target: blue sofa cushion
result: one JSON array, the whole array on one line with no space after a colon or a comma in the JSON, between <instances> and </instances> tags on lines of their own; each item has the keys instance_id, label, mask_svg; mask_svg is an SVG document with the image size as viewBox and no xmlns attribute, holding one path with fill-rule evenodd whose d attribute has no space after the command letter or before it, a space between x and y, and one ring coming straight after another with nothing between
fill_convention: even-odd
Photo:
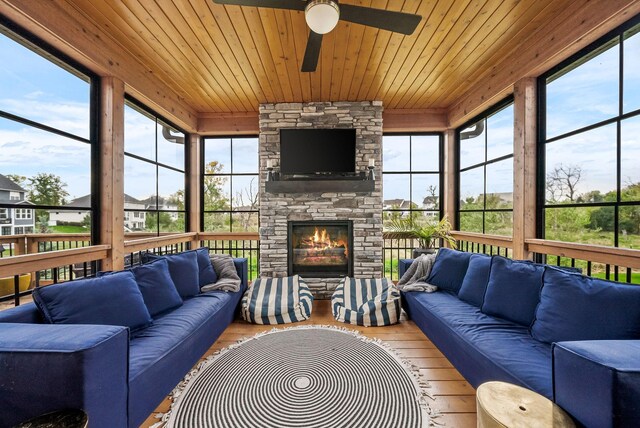
<instances>
[{"instance_id":1,"label":"blue sofa cushion","mask_svg":"<svg viewBox=\"0 0 640 428\"><path fill-rule=\"evenodd\" d=\"M436 286L440 289L457 293L461 286L472 254L446 248L439 248L433 267L426 281Z\"/></svg>"},{"instance_id":2,"label":"blue sofa cushion","mask_svg":"<svg viewBox=\"0 0 640 428\"><path fill-rule=\"evenodd\" d=\"M153 262L135 267L131 269L142 294L145 303L152 317L169 310L181 306L183 302L170 275L167 259L161 259Z\"/></svg>"},{"instance_id":3,"label":"blue sofa cushion","mask_svg":"<svg viewBox=\"0 0 640 428\"><path fill-rule=\"evenodd\" d=\"M534 340L529 333L528 328L508 321L483 314L480 309L460 300L457 296L447 292L438 292L433 293L413 292L402 293L404 304L411 314L412 319L474 388L489 380L500 380L516 384L533 390L549 398L552 397L551 345Z\"/></svg>"},{"instance_id":4,"label":"blue sofa cushion","mask_svg":"<svg viewBox=\"0 0 640 428\"><path fill-rule=\"evenodd\" d=\"M489 278L492 257L481 254L473 254L470 258L468 268L459 291L458 295L460 299L477 307L481 307L482 305Z\"/></svg>"},{"instance_id":5,"label":"blue sofa cushion","mask_svg":"<svg viewBox=\"0 0 640 428\"><path fill-rule=\"evenodd\" d=\"M198 257L196 251L186 251L181 253L162 256L155 255L150 253L143 254L143 262L149 262L163 258L167 260L170 274L173 281L179 294L183 298L191 297L200 294Z\"/></svg>"},{"instance_id":6,"label":"blue sofa cushion","mask_svg":"<svg viewBox=\"0 0 640 428\"><path fill-rule=\"evenodd\" d=\"M640 427L640 359L640 340L599 340L597 341L562 342L553 344L554 389L554 401L577 420L579 426L606 428L633 427Z\"/></svg>"},{"instance_id":7,"label":"blue sofa cushion","mask_svg":"<svg viewBox=\"0 0 640 428\"><path fill-rule=\"evenodd\" d=\"M199 267L199 288L217 282L218 277L213 267L209 254L209 249L205 247L196 250L198 267Z\"/></svg>"},{"instance_id":8,"label":"blue sofa cushion","mask_svg":"<svg viewBox=\"0 0 640 428\"><path fill-rule=\"evenodd\" d=\"M587 277L579 274L565 272L548 266L544 274L544 284L539 305L536 312L536 317L531 330L532 336L538 340L549 343L564 341L640 339L640 287Z\"/></svg>"},{"instance_id":9,"label":"blue sofa cushion","mask_svg":"<svg viewBox=\"0 0 640 428\"><path fill-rule=\"evenodd\" d=\"M482 312L526 326L530 326L534 319L536 308L539 302L542 285L542 278L544 270L544 266L522 261L517 261L498 256L493 256L491 264L489 279L482 307Z\"/></svg>"},{"instance_id":10,"label":"blue sofa cushion","mask_svg":"<svg viewBox=\"0 0 640 428\"><path fill-rule=\"evenodd\" d=\"M101 277L71 281L59 284L37 288L33 292L34 301L42 313L44 319L50 323L59 324L97 324L123 326L135 329L147 326L152 320L132 272L124 271Z\"/></svg>"}]
</instances>

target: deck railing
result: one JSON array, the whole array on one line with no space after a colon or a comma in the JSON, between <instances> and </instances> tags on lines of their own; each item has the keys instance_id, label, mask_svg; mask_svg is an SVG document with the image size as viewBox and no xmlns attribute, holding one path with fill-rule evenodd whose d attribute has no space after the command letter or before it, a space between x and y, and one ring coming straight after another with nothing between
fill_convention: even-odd
<instances>
[{"instance_id":1,"label":"deck railing","mask_svg":"<svg viewBox=\"0 0 640 428\"><path fill-rule=\"evenodd\" d=\"M98 263L106 258L110 247L103 245L91 245L89 234L32 234L24 235L0 236L0 244L4 248L0 253L0 279L5 278L4 288L0 288L0 302L12 302L17 305L28 296L33 288L76 278L92 276L97 271ZM536 260L554 265L580 267L585 275L640 285L640 250L627 249L529 238L525 243L527 251L533 253ZM170 254L202 246L207 246L212 254L229 254L234 257L246 257L249 262L249 281L259 276L259 235L255 233L215 233L203 232L177 234L127 233L125 244L125 263L127 267L139 263L142 253L148 251L158 254ZM512 257L514 245L510 237L455 231L452 235L458 240L458 248L463 251ZM398 281L398 260L412 257L412 250L418 246L413 238L391 239L385 235L383 242L383 259L385 276ZM20 289L21 274L31 274L29 289ZM11 283L7 292L6 276Z\"/></svg>"}]
</instances>

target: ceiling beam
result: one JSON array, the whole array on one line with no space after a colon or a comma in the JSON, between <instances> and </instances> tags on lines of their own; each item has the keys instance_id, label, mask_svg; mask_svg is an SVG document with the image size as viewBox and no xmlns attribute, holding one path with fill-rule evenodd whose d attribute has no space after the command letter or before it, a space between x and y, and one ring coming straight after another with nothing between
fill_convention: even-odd
<instances>
[{"instance_id":1,"label":"ceiling beam","mask_svg":"<svg viewBox=\"0 0 640 428\"><path fill-rule=\"evenodd\" d=\"M458 127L513 92L515 82L527 76L538 76L625 22L640 12L640 3L636 0L577 0L573 4L530 35L524 42L507 56L498 61L478 78L476 79L471 91L452 105L449 110L448 123L451 128Z\"/></svg>"},{"instance_id":2,"label":"ceiling beam","mask_svg":"<svg viewBox=\"0 0 640 428\"><path fill-rule=\"evenodd\" d=\"M82 13L67 2L56 0L44 1L3 0L0 4L0 12L3 16L99 75L115 77L125 82L127 92L163 116L190 133L196 130L196 114L171 87L160 79L132 55L121 47L113 38L98 27Z\"/></svg>"},{"instance_id":3,"label":"ceiling beam","mask_svg":"<svg viewBox=\"0 0 640 428\"><path fill-rule=\"evenodd\" d=\"M447 127L447 111L442 109L389 109L383 111L383 132L435 132L444 131ZM201 113L198 118L197 133L204 136L225 135L257 135L259 130L258 112L242 112L240 113Z\"/></svg>"}]
</instances>

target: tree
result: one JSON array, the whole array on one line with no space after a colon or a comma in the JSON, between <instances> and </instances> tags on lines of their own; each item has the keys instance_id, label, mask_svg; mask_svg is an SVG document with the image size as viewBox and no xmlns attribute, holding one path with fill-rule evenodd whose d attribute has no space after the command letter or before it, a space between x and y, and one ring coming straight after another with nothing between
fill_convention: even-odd
<instances>
[{"instance_id":1,"label":"tree","mask_svg":"<svg viewBox=\"0 0 640 428\"><path fill-rule=\"evenodd\" d=\"M204 186L204 206L206 211L229 210L229 201L227 197L224 193L224 186L229 178L223 176L211 175L220 173L224 166L217 161L212 161L206 165L205 169Z\"/></svg>"},{"instance_id":2,"label":"tree","mask_svg":"<svg viewBox=\"0 0 640 428\"><path fill-rule=\"evenodd\" d=\"M557 165L547 174L546 185L547 192L550 197L550 201L558 201L563 197L567 198L569 201L574 202L577 196L577 186L581 178L582 170L580 165L565 165L561 164Z\"/></svg>"},{"instance_id":3,"label":"tree","mask_svg":"<svg viewBox=\"0 0 640 428\"><path fill-rule=\"evenodd\" d=\"M255 183L255 178L252 178L248 187L236 193L234 200L234 204L236 208L240 207L244 210L258 210L259 196L257 186ZM241 227L241 231L248 231L257 229L257 224L254 213L233 213L234 219L238 219ZM234 230L236 230L235 225L235 220L234 223Z\"/></svg>"},{"instance_id":4,"label":"tree","mask_svg":"<svg viewBox=\"0 0 640 428\"><path fill-rule=\"evenodd\" d=\"M40 173L35 176L28 179L29 199L32 203L39 205L57 206L66 204L69 194L65 189L68 185L62 181L60 177L54 174Z\"/></svg>"}]
</instances>

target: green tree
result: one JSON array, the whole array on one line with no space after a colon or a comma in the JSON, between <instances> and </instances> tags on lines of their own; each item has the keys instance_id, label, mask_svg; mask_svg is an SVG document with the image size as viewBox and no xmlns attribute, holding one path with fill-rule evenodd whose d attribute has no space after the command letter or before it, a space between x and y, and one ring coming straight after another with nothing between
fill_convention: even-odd
<instances>
[{"instance_id":1,"label":"green tree","mask_svg":"<svg viewBox=\"0 0 640 428\"><path fill-rule=\"evenodd\" d=\"M229 210L229 200L227 195L225 195L224 188L228 178L223 176L213 175L211 174L219 174L223 168L223 164L221 164L217 161L212 161L205 166L204 189L204 207L206 211Z\"/></svg>"},{"instance_id":2,"label":"green tree","mask_svg":"<svg viewBox=\"0 0 640 428\"><path fill-rule=\"evenodd\" d=\"M69 194L66 190L67 184L63 182L61 178L54 174L44 173L40 173L35 176L28 179L28 200L37 205L57 206L66 205ZM48 216L47 210L36 210L36 218L44 215Z\"/></svg>"}]
</instances>

